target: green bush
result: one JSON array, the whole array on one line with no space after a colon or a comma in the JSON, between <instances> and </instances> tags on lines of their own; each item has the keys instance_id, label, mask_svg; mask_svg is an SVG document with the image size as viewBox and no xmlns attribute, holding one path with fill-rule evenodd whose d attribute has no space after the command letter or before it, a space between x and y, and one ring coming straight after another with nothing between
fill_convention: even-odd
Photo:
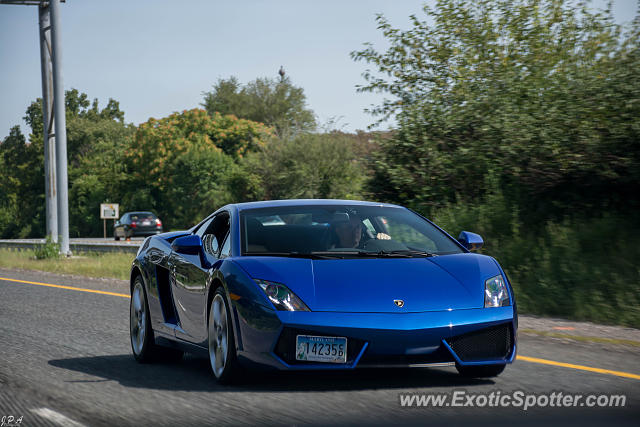
<instances>
[{"instance_id":1,"label":"green bush","mask_svg":"<svg viewBox=\"0 0 640 427\"><path fill-rule=\"evenodd\" d=\"M273 138L260 150L250 154L242 159L239 170L229 178L228 184L236 200L257 200L307 198L325 198L354 199L361 198L363 194L363 187L366 176L364 168L355 150L353 140L338 133L326 133L324 134L302 134L290 139Z\"/></svg>"},{"instance_id":2,"label":"green bush","mask_svg":"<svg viewBox=\"0 0 640 427\"><path fill-rule=\"evenodd\" d=\"M45 243L41 245L36 245L34 251L35 257L40 260L45 259L52 259L60 257L60 247L59 243L52 241L51 237L48 236Z\"/></svg>"}]
</instances>

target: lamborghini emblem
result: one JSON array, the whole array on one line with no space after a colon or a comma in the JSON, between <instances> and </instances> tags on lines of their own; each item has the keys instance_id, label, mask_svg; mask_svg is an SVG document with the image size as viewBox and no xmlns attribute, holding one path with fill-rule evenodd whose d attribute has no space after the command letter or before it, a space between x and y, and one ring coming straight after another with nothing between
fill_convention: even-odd
<instances>
[{"instance_id":1,"label":"lamborghini emblem","mask_svg":"<svg viewBox=\"0 0 640 427\"><path fill-rule=\"evenodd\" d=\"M402 308L404 305L404 301L402 300L394 300L395 305L399 307L400 308Z\"/></svg>"}]
</instances>

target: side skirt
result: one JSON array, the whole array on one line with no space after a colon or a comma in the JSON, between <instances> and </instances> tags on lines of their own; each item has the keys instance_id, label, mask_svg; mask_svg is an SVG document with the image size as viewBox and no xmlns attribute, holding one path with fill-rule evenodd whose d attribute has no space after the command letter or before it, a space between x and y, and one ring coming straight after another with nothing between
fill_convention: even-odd
<instances>
[{"instance_id":1,"label":"side skirt","mask_svg":"<svg viewBox=\"0 0 640 427\"><path fill-rule=\"evenodd\" d=\"M164 334L156 332L155 343L160 346L178 349L196 355L205 357L209 358L208 349L195 344L173 338L166 337Z\"/></svg>"}]
</instances>

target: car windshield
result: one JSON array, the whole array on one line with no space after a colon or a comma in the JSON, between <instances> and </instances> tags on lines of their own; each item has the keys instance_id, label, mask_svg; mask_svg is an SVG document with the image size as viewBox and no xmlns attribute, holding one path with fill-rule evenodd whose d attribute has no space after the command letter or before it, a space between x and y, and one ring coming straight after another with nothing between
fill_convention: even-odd
<instances>
[{"instance_id":1,"label":"car windshield","mask_svg":"<svg viewBox=\"0 0 640 427\"><path fill-rule=\"evenodd\" d=\"M391 256L398 257L431 256L464 252L452 239L418 215L406 209L399 207L360 205L304 205L302 206L285 206L244 210L240 212L242 233L242 255L285 256L314 256L322 258L347 257Z\"/></svg>"},{"instance_id":2,"label":"car windshield","mask_svg":"<svg viewBox=\"0 0 640 427\"><path fill-rule=\"evenodd\" d=\"M148 212L141 212L137 213L131 213L130 216L131 221L133 221L155 220L156 216L152 213Z\"/></svg>"}]
</instances>

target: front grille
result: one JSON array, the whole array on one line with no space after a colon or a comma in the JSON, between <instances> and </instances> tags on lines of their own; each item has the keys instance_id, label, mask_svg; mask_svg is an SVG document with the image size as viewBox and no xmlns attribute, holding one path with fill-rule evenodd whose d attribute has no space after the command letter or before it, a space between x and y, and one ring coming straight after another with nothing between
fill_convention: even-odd
<instances>
[{"instance_id":1,"label":"front grille","mask_svg":"<svg viewBox=\"0 0 640 427\"><path fill-rule=\"evenodd\" d=\"M275 348L275 353L288 364L292 365L313 364L323 363L322 362L308 361L300 361L296 360L296 339L297 335L326 336L330 337L343 336L339 334L331 334L321 333L314 331L285 327L282 332ZM352 364L361 351L364 344L362 340L347 337L347 364Z\"/></svg>"},{"instance_id":2,"label":"front grille","mask_svg":"<svg viewBox=\"0 0 640 427\"><path fill-rule=\"evenodd\" d=\"M406 366L424 364L433 364L453 362L454 360L450 352L442 345L435 351L428 354L404 355L374 355L368 354L368 349L359 362L358 367L377 366Z\"/></svg>"},{"instance_id":3,"label":"front grille","mask_svg":"<svg viewBox=\"0 0 640 427\"><path fill-rule=\"evenodd\" d=\"M468 333L447 339L447 342L455 353L463 362L499 359L507 358L511 350L513 341L513 334L511 324L504 324Z\"/></svg>"}]
</instances>

